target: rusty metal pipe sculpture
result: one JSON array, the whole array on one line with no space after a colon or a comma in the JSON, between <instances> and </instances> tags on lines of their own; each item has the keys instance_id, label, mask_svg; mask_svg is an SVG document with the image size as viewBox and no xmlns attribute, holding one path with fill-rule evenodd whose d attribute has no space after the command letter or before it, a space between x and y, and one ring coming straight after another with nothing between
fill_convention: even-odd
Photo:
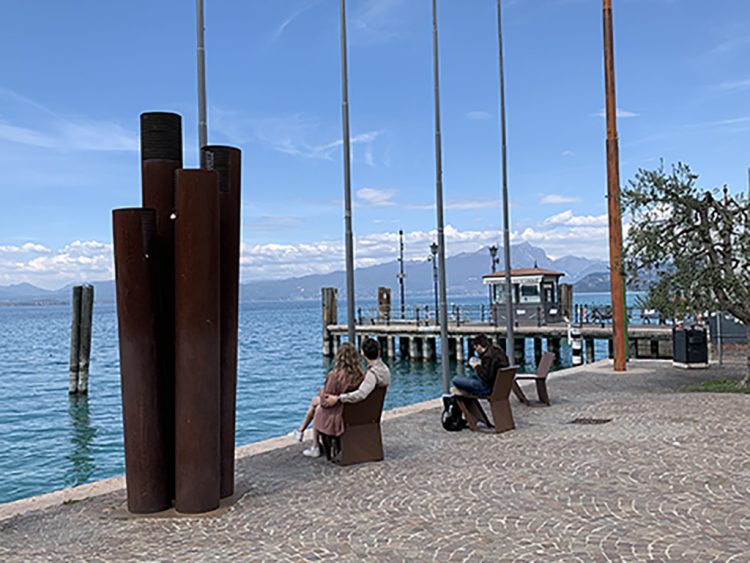
<instances>
[{"instance_id":1,"label":"rusty metal pipe sculpture","mask_svg":"<svg viewBox=\"0 0 750 563\"><path fill-rule=\"evenodd\" d=\"M173 215L175 208L175 171L182 167L183 159L181 116L175 113L159 112L147 112L140 115L141 139L142 207L155 209L156 215L156 241L159 258L159 300L158 333L159 365L161 390L165 398L162 420L168 440L170 472L170 491L174 499L174 339L175 335L174 318L175 312L174 289L174 226Z\"/></svg>"},{"instance_id":2,"label":"rusty metal pipe sculpture","mask_svg":"<svg viewBox=\"0 0 750 563\"><path fill-rule=\"evenodd\" d=\"M221 373L221 498L230 497L234 491L234 468L237 368L238 306L240 246L241 151L233 147L219 146L208 146L201 149L201 168L217 171L219 185L220 245Z\"/></svg>"},{"instance_id":3,"label":"rusty metal pipe sculpture","mask_svg":"<svg viewBox=\"0 0 750 563\"><path fill-rule=\"evenodd\" d=\"M158 256L156 252L156 214L154 209L114 209L113 218L115 267L121 379L128 510L135 513L151 513L171 508L171 468L167 434L162 418L166 396L160 382L158 336Z\"/></svg>"},{"instance_id":4,"label":"rusty metal pipe sculpture","mask_svg":"<svg viewBox=\"0 0 750 563\"><path fill-rule=\"evenodd\" d=\"M183 513L202 513L218 508L220 499L220 314L219 241L220 235L218 174L212 170L182 170L176 171L175 273L175 509Z\"/></svg>"}]
</instances>

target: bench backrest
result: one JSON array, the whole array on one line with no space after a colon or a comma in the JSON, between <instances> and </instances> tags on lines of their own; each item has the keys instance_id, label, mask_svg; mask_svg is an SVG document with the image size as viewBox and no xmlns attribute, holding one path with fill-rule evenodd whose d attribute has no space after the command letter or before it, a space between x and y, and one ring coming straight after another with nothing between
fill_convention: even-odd
<instances>
[{"instance_id":1,"label":"bench backrest","mask_svg":"<svg viewBox=\"0 0 750 563\"><path fill-rule=\"evenodd\" d=\"M379 421L383 410L384 400L387 391L387 387L381 386L376 386L373 390L363 401L356 403L345 403L343 411L343 418L345 427L367 424Z\"/></svg>"},{"instance_id":2,"label":"bench backrest","mask_svg":"<svg viewBox=\"0 0 750 563\"><path fill-rule=\"evenodd\" d=\"M546 350L542 356L537 367L536 371L536 375L540 377L547 377L555 359L555 354Z\"/></svg>"},{"instance_id":3,"label":"bench backrest","mask_svg":"<svg viewBox=\"0 0 750 563\"><path fill-rule=\"evenodd\" d=\"M498 369L490 398L494 400L508 399L515 377L515 373L518 366L509 366L507 367Z\"/></svg>"}]
</instances>

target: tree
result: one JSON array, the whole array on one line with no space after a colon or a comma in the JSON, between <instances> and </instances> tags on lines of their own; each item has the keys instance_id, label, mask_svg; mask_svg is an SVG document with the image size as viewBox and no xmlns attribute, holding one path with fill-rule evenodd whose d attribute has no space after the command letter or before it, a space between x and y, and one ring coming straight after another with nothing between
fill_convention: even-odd
<instances>
[{"instance_id":1,"label":"tree","mask_svg":"<svg viewBox=\"0 0 750 563\"><path fill-rule=\"evenodd\" d=\"M743 322L748 330L747 368L741 386L750 388L750 206L744 194L731 195L727 188L704 191L696 185L697 177L686 164L678 163L667 172L663 164L655 170L640 169L622 192L622 205L632 218L625 246L625 265L628 276L637 282L639 273L656 272L659 280L649 288L649 300L675 315L725 310Z\"/></svg>"}]
</instances>

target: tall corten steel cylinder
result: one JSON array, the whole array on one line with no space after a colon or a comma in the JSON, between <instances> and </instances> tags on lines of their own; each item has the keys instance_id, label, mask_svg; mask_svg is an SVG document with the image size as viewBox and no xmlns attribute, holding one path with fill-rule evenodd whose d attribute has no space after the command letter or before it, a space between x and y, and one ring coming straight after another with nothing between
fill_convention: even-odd
<instances>
[{"instance_id":1,"label":"tall corten steel cylinder","mask_svg":"<svg viewBox=\"0 0 750 563\"><path fill-rule=\"evenodd\" d=\"M176 191L177 207L175 225L175 328L175 508L182 513L198 513L218 508L220 497L220 341L219 218L218 173L206 170L177 170L176 175Z\"/></svg>"},{"instance_id":2,"label":"tall corten steel cylinder","mask_svg":"<svg viewBox=\"0 0 750 563\"><path fill-rule=\"evenodd\" d=\"M219 186L220 231L220 251L221 363L221 498L231 496L234 491L234 468L237 368L238 306L240 251L241 150L233 147L217 146L205 146L201 153L201 168L217 171Z\"/></svg>"},{"instance_id":3,"label":"tall corten steel cylinder","mask_svg":"<svg viewBox=\"0 0 750 563\"><path fill-rule=\"evenodd\" d=\"M174 222L172 218L175 208L175 171L182 167L183 156L181 118L179 114L160 112L149 112L140 115L141 139L142 198L143 207L156 209L156 237L159 269L159 299L158 333L159 365L161 389L167 399L164 404L162 421L168 438L171 494L174 498L174 339L175 335L174 320L175 311L174 292Z\"/></svg>"},{"instance_id":4,"label":"tall corten steel cylinder","mask_svg":"<svg viewBox=\"0 0 750 563\"><path fill-rule=\"evenodd\" d=\"M171 508L171 453L168 449L168 439L162 420L165 397L160 381L157 310L158 302L156 235L156 212L152 209L137 208L113 210L114 246L119 343L128 509L135 513L151 513Z\"/></svg>"}]
</instances>

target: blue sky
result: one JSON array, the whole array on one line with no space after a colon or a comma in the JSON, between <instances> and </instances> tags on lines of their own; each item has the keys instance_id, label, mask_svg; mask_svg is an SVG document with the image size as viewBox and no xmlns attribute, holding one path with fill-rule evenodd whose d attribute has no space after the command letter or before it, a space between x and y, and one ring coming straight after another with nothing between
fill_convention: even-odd
<instances>
[{"instance_id":1,"label":"blue sky","mask_svg":"<svg viewBox=\"0 0 750 563\"><path fill-rule=\"evenodd\" d=\"M112 278L110 209L139 204L138 116L142 111L167 110L183 114L186 166L197 164L195 29L194 1L174 0L114 2L50 0L4 3L0 29L0 171L0 285L25 281L52 288L71 281ZM205 0L210 143L237 145L243 149L243 281L328 271L343 266L343 243L338 0ZM607 256L601 8L600 0L504 0L512 241L529 241L553 255ZM706 188L728 183L734 191L745 191L750 160L750 5L746 0L615 0L615 31L622 183L638 169L679 160L692 164ZM350 91L356 260L362 266L395 258L399 228L407 232L407 256L425 258L435 229L430 0L349 0ZM449 256L500 242L498 76L495 0L439 0L447 249Z\"/></svg>"}]
</instances>

